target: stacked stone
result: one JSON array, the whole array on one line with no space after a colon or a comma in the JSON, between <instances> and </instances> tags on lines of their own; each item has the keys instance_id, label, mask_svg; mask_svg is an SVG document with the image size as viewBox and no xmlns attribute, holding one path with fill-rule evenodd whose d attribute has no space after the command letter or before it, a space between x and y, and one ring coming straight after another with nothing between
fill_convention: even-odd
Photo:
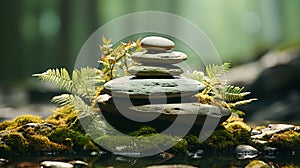
<instances>
[{"instance_id":1,"label":"stacked stone","mask_svg":"<svg viewBox=\"0 0 300 168\"><path fill-rule=\"evenodd\" d=\"M143 64L139 66L133 66L128 69L129 73L138 77L167 77L178 76L184 72L180 67L173 65L181 62L187 59L187 55L181 52L176 51L172 51L175 45L173 41L165 38L154 36L150 36L145 38L141 41L141 45L146 51L133 54L131 57L134 61Z\"/></svg>"},{"instance_id":2,"label":"stacked stone","mask_svg":"<svg viewBox=\"0 0 300 168\"><path fill-rule=\"evenodd\" d=\"M225 121L230 115L229 110L215 106L205 104L200 104L197 99L192 98L194 95L202 91L205 87L202 82L180 76L184 72L181 68L173 64L180 63L187 59L187 55L181 52L173 51L175 44L171 40L161 37L151 36L145 38L141 41L141 45L145 50L145 51L133 54L131 58L136 62L141 64L137 66L130 67L129 72L132 76L127 76L111 80L104 85L104 93L108 94L111 96L110 100L104 103L99 103L100 109L103 110L104 114L115 114L121 118L108 117L107 119L116 123L116 126L120 125L121 120L123 119L127 126L132 130L130 127L134 127L138 125L138 123L130 120L127 118L135 118L134 121L151 121L151 123L171 123L179 116L183 116L182 124L189 124L188 119L189 118L196 115L195 125L201 126L205 121L207 117L212 118L221 118L220 121ZM160 116L154 120L147 120L155 118L154 116ZM120 129L125 129L122 125Z\"/></svg>"}]
</instances>

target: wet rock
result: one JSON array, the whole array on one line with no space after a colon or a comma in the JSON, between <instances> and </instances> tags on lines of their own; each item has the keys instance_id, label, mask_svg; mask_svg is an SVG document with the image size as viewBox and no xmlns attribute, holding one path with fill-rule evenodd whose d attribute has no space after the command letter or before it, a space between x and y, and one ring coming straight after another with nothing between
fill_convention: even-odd
<instances>
[{"instance_id":1,"label":"wet rock","mask_svg":"<svg viewBox=\"0 0 300 168\"><path fill-rule=\"evenodd\" d=\"M184 77L171 79L140 79L133 76L125 76L127 77L118 78L110 81L105 84L104 87L113 97L131 98L136 99L148 99L150 96L152 100L153 99L170 98L179 97L192 96L198 93L206 87L202 83L195 80L189 79Z\"/></svg>"},{"instance_id":2,"label":"wet rock","mask_svg":"<svg viewBox=\"0 0 300 168\"><path fill-rule=\"evenodd\" d=\"M141 40L141 46L146 49L151 50L169 50L173 49L175 45L174 42L168 39L163 37L153 36L149 36L144 38Z\"/></svg>"},{"instance_id":3,"label":"wet rock","mask_svg":"<svg viewBox=\"0 0 300 168\"><path fill-rule=\"evenodd\" d=\"M156 165L152 166L148 166L147 168L196 168L198 167L187 165Z\"/></svg>"},{"instance_id":4,"label":"wet rock","mask_svg":"<svg viewBox=\"0 0 300 168\"><path fill-rule=\"evenodd\" d=\"M276 158L276 154L277 156L279 154L279 152L278 148L272 147L267 147L265 148L264 149L265 154L266 152L266 157L269 158Z\"/></svg>"},{"instance_id":5,"label":"wet rock","mask_svg":"<svg viewBox=\"0 0 300 168\"><path fill-rule=\"evenodd\" d=\"M255 160L251 161L248 165L247 164L245 168L271 168L269 165L262 161L258 160Z\"/></svg>"},{"instance_id":6,"label":"wet rock","mask_svg":"<svg viewBox=\"0 0 300 168\"><path fill-rule=\"evenodd\" d=\"M44 161L40 164L41 168L74 168L74 166L72 164L64 162L58 161Z\"/></svg>"},{"instance_id":7,"label":"wet rock","mask_svg":"<svg viewBox=\"0 0 300 168\"><path fill-rule=\"evenodd\" d=\"M189 153L189 156L194 159L198 159L202 158L203 152L205 151L201 150L198 150L194 153Z\"/></svg>"},{"instance_id":8,"label":"wet rock","mask_svg":"<svg viewBox=\"0 0 300 168\"><path fill-rule=\"evenodd\" d=\"M166 66L162 67L158 66L133 66L128 69L128 71L129 73L138 77L165 77L178 76L183 73L183 71L180 67L174 66Z\"/></svg>"},{"instance_id":9,"label":"wet rock","mask_svg":"<svg viewBox=\"0 0 300 168\"><path fill-rule=\"evenodd\" d=\"M271 137L273 134L278 133L284 132L285 131L292 130L296 127L294 125L286 124L269 124L267 128L263 128L259 131L261 131L261 134L257 134L250 137L253 139L261 139L266 136L269 137Z\"/></svg>"},{"instance_id":10,"label":"wet rock","mask_svg":"<svg viewBox=\"0 0 300 168\"><path fill-rule=\"evenodd\" d=\"M256 157L258 154L258 150L253 147L249 145L238 145L236 148L237 158L240 159L248 159Z\"/></svg>"},{"instance_id":11,"label":"wet rock","mask_svg":"<svg viewBox=\"0 0 300 168\"><path fill-rule=\"evenodd\" d=\"M2 158L0 158L0 166L3 166L9 163L10 162L6 159Z\"/></svg>"},{"instance_id":12,"label":"wet rock","mask_svg":"<svg viewBox=\"0 0 300 168\"><path fill-rule=\"evenodd\" d=\"M171 51L173 52L156 53L142 52L135 53L130 57L136 62L146 64L155 64L153 65L162 64L175 64L180 63L187 59L187 55L181 52L175 51Z\"/></svg>"},{"instance_id":13,"label":"wet rock","mask_svg":"<svg viewBox=\"0 0 300 168\"><path fill-rule=\"evenodd\" d=\"M272 121L299 121L300 119L299 113L300 109L299 103L300 101L300 78L298 78L300 70L300 48L298 47L277 51L271 51L262 56L261 58L256 61L232 68L226 76L229 80L229 84L244 86L247 91L251 91L251 96L259 98L259 101L240 107L244 111L252 111L244 117L246 122L254 122L258 124L265 124L265 120Z\"/></svg>"}]
</instances>

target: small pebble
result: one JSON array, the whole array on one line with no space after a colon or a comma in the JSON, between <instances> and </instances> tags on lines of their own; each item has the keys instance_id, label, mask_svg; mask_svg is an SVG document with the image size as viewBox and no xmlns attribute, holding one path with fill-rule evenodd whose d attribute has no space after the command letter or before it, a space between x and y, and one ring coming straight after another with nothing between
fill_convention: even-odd
<instances>
[{"instance_id":1,"label":"small pebble","mask_svg":"<svg viewBox=\"0 0 300 168\"><path fill-rule=\"evenodd\" d=\"M155 36L150 36L143 38L141 41L141 46L146 49L149 50L169 50L173 49L175 45L174 42L166 38Z\"/></svg>"}]
</instances>

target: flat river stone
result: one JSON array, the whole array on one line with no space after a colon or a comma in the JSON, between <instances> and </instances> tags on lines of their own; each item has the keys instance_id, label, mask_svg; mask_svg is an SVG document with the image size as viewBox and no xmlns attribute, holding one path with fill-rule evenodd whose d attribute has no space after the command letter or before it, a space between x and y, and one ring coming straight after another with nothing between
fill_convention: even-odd
<instances>
[{"instance_id":1,"label":"flat river stone","mask_svg":"<svg viewBox=\"0 0 300 168\"><path fill-rule=\"evenodd\" d=\"M166 66L162 67L158 66L133 66L128 69L128 72L132 75L134 75L140 77L156 77L173 76L178 76L183 73L183 71L180 67L174 66L170 65L172 66Z\"/></svg>"},{"instance_id":2,"label":"flat river stone","mask_svg":"<svg viewBox=\"0 0 300 168\"><path fill-rule=\"evenodd\" d=\"M187 55L184 53L176 51L168 52L153 53L145 51L143 52L138 52L131 55L131 57L135 62L147 64L176 64L182 62L187 59Z\"/></svg>"},{"instance_id":3,"label":"flat river stone","mask_svg":"<svg viewBox=\"0 0 300 168\"><path fill-rule=\"evenodd\" d=\"M156 50L156 49L160 50L161 49L165 50L169 50L173 49L175 45L174 42L166 38L161 37L157 36L150 36L143 38L141 41L141 46L146 49L152 49Z\"/></svg>"},{"instance_id":4,"label":"flat river stone","mask_svg":"<svg viewBox=\"0 0 300 168\"><path fill-rule=\"evenodd\" d=\"M105 92L111 94L112 97L130 98L137 99L147 99L151 98L155 99L172 98L191 96L200 92L205 88L204 84L198 81L191 79L183 77L171 79L143 79L137 78L133 76L125 76L127 77L117 78L108 82L104 86Z\"/></svg>"},{"instance_id":5,"label":"flat river stone","mask_svg":"<svg viewBox=\"0 0 300 168\"><path fill-rule=\"evenodd\" d=\"M203 125L206 119L207 118L211 118L220 119L219 122L222 122L229 118L231 114L230 110L216 106L206 104L196 103L175 103L173 104L153 104L137 106L132 106L128 108L131 109L135 116L144 117L145 119L150 118L156 113L160 115L159 119L163 121L169 122L173 122L178 116L182 116L183 118L182 119L177 121L180 124L186 124L190 122L193 122L193 115L196 119L194 124L197 125Z\"/></svg>"}]
</instances>

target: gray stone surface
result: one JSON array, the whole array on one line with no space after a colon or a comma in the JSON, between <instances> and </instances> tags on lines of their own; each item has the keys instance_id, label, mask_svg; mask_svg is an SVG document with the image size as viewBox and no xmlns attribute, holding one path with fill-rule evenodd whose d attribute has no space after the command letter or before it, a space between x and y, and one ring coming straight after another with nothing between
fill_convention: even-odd
<instances>
[{"instance_id":1,"label":"gray stone surface","mask_svg":"<svg viewBox=\"0 0 300 168\"><path fill-rule=\"evenodd\" d=\"M141 46L146 49L155 50L169 50L173 49L175 45L174 42L166 38L157 36L150 36L143 38L141 41Z\"/></svg>"},{"instance_id":2,"label":"gray stone surface","mask_svg":"<svg viewBox=\"0 0 300 168\"><path fill-rule=\"evenodd\" d=\"M131 55L131 57L135 62L147 64L156 64L154 65L161 64L176 64L182 62L187 59L187 55L184 53L176 51L169 52L153 53L146 51L142 52L138 52Z\"/></svg>"},{"instance_id":3,"label":"gray stone surface","mask_svg":"<svg viewBox=\"0 0 300 168\"><path fill-rule=\"evenodd\" d=\"M258 150L253 147L249 145L238 145L236 148L237 158L240 159L247 159L256 157L258 154Z\"/></svg>"},{"instance_id":4,"label":"gray stone surface","mask_svg":"<svg viewBox=\"0 0 300 168\"><path fill-rule=\"evenodd\" d=\"M195 125L203 125L206 119L207 118L211 118L220 119L220 123L221 122L225 121L229 116L230 118L231 113L228 109L224 108L219 108L219 107L206 104L196 103L182 103L178 104L153 104L137 106L133 106L129 107L134 113L140 113L141 117L145 117L146 120L149 115L149 118L153 116L154 112L160 114L160 118L158 119L168 122L172 122L179 116L183 117L183 119L178 121L179 124L185 124L189 121L190 121L194 122L191 120L194 116L198 116L196 118Z\"/></svg>"},{"instance_id":5,"label":"gray stone surface","mask_svg":"<svg viewBox=\"0 0 300 168\"><path fill-rule=\"evenodd\" d=\"M201 82L183 77L179 78L169 79L140 79L133 76L125 76L127 77L117 78L108 82L104 85L105 91L112 95L112 97L132 98L139 99L148 99L150 95L150 97L154 99L159 98L159 99L164 98L175 98L179 97L192 96L205 88L205 87Z\"/></svg>"},{"instance_id":6,"label":"gray stone surface","mask_svg":"<svg viewBox=\"0 0 300 168\"><path fill-rule=\"evenodd\" d=\"M295 125L285 124L269 124L267 128L260 129L261 133L260 134L252 135L251 138L254 139L262 139L264 137L270 137L274 134L276 133L280 133L285 131L292 130L295 128Z\"/></svg>"},{"instance_id":7,"label":"gray stone surface","mask_svg":"<svg viewBox=\"0 0 300 168\"><path fill-rule=\"evenodd\" d=\"M142 66L133 66L128 69L129 73L132 75L134 75L140 77L155 77L174 76L178 76L183 73L183 71L180 67L174 66L166 66L162 67L156 66L144 66L140 65Z\"/></svg>"},{"instance_id":8,"label":"gray stone surface","mask_svg":"<svg viewBox=\"0 0 300 168\"><path fill-rule=\"evenodd\" d=\"M42 166L40 167L51 168L73 168L74 166L72 164L64 162L58 161L43 161L40 165Z\"/></svg>"}]
</instances>

